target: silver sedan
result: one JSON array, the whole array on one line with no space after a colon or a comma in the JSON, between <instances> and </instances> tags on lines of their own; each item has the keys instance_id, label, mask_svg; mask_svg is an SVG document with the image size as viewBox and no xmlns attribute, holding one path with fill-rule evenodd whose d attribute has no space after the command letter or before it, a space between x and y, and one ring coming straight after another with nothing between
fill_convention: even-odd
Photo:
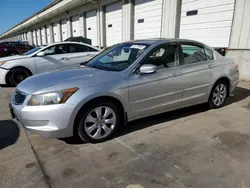
<instances>
[{"instance_id":1,"label":"silver sedan","mask_svg":"<svg viewBox=\"0 0 250 188\"><path fill-rule=\"evenodd\" d=\"M158 40L144 40L132 41L118 44L102 52L84 65L73 66L49 73L45 73L28 78L19 84L11 100L10 109L14 118L19 122L28 130L46 137L56 138L61 137L79 136L83 140L89 142L100 142L108 139L112 137L116 131L126 123L136 119L157 114L202 103L208 103L209 108L217 108L222 107L226 99L235 88L238 83L239 74L237 65L233 59L223 57L211 48L201 43L189 40L173 39L160 39Z\"/></svg>"}]
</instances>

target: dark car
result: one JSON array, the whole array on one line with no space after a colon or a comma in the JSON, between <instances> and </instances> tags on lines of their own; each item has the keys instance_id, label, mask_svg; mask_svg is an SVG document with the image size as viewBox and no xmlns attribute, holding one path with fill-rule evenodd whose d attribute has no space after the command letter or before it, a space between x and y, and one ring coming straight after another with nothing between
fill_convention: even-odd
<instances>
[{"instance_id":1,"label":"dark car","mask_svg":"<svg viewBox=\"0 0 250 188\"><path fill-rule=\"evenodd\" d=\"M4 42L0 43L0 57L4 57L12 55L19 55L24 53L34 48L34 47L30 45L24 44L17 42Z\"/></svg>"}]
</instances>

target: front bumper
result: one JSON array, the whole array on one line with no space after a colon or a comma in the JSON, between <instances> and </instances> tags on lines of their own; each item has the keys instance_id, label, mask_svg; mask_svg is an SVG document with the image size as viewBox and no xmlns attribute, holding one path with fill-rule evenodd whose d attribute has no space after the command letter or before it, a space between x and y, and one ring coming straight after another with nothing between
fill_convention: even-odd
<instances>
[{"instance_id":1,"label":"front bumper","mask_svg":"<svg viewBox=\"0 0 250 188\"><path fill-rule=\"evenodd\" d=\"M22 126L29 131L47 138L62 138L69 137L73 136L73 123L70 123L70 118L74 109L74 105L64 104L53 105L43 106L35 106L15 105L12 101L10 104L10 110L14 120Z\"/></svg>"},{"instance_id":2,"label":"front bumper","mask_svg":"<svg viewBox=\"0 0 250 188\"><path fill-rule=\"evenodd\" d=\"M6 83L6 76L9 71L10 70L4 69L0 67L0 84L1 84L5 85Z\"/></svg>"}]
</instances>

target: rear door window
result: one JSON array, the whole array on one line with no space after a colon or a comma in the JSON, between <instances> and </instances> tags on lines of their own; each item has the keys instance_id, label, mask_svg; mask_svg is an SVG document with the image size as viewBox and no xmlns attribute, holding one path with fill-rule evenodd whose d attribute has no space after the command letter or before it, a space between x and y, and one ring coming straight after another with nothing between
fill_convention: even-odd
<instances>
[{"instance_id":1,"label":"rear door window","mask_svg":"<svg viewBox=\"0 0 250 188\"><path fill-rule=\"evenodd\" d=\"M200 62L205 61L207 60L205 52L204 47L196 45L197 44L188 44L184 43L183 45L181 42L182 53L183 51L183 57L184 61L182 63L186 65L187 64L191 64Z\"/></svg>"},{"instance_id":2,"label":"rear door window","mask_svg":"<svg viewBox=\"0 0 250 188\"><path fill-rule=\"evenodd\" d=\"M44 50L46 56L47 55L53 55L62 54L66 53L65 44L60 44L56 45L49 47Z\"/></svg>"},{"instance_id":3,"label":"rear door window","mask_svg":"<svg viewBox=\"0 0 250 188\"><path fill-rule=\"evenodd\" d=\"M205 48L205 52L207 60L214 60L213 51L207 48Z\"/></svg>"}]
</instances>

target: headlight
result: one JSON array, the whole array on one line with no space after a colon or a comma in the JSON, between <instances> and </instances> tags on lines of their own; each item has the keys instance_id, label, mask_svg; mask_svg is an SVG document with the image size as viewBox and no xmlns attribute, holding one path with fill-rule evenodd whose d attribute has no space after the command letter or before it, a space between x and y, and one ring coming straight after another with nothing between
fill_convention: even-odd
<instances>
[{"instance_id":1,"label":"headlight","mask_svg":"<svg viewBox=\"0 0 250 188\"><path fill-rule=\"evenodd\" d=\"M0 66L4 65L4 64L8 62L4 61L1 61L3 62L0 62Z\"/></svg>"},{"instance_id":2,"label":"headlight","mask_svg":"<svg viewBox=\"0 0 250 188\"><path fill-rule=\"evenodd\" d=\"M71 89L66 89L61 91L57 91L48 93L33 95L32 96L28 103L29 106L49 105L65 103L70 97L71 96L79 89L77 88L69 88Z\"/></svg>"}]
</instances>

